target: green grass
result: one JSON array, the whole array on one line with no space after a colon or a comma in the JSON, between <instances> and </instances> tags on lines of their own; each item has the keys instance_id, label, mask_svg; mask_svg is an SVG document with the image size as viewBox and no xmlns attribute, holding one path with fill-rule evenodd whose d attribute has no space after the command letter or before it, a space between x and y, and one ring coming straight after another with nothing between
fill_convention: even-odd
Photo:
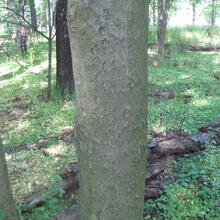
<instances>
[{"instance_id":1,"label":"green grass","mask_svg":"<svg viewBox=\"0 0 220 220\"><path fill-rule=\"evenodd\" d=\"M216 79L220 76L220 53L209 52L209 53L182 51L177 46L172 46L170 55L168 50L163 64L156 67L152 64L158 57L149 58L149 79L150 87L153 91L166 89L174 94L174 98L170 99L165 99L163 130L176 129L183 129L190 133L196 133L201 125L220 116L220 81ZM153 219L157 220L162 219L211 219L216 220L220 218L220 184L220 177L219 173L220 165L220 158L219 147L209 146L206 151L194 156L187 156L176 162L172 171L174 177L165 188L159 199L147 201L145 205L146 216L145 219ZM162 99L153 97L149 99L149 130L160 127L160 117L162 110ZM185 43L202 45L208 39L200 34L203 41L197 41L188 37L180 41ZM167 42L176 43L176 37L172 36L172 31L175 35L175 30L168 30L168 38L172 38ZM180 29L178 34L186 33L186 29Z\"/></svg>"},{"instance_id":2,"label":"green grass","mask_svg":"<svg viewBox=\"0 0 220 220\"><path fill-rule=\"evenodd\" d=\"M4 144L14 196L19 208L25 196L54 181L58 181L58 174L60 167L76 159L74 144L68 143L62 137L62 130L67 127L74 128L75 99L67 97L64 102L56 89L55 82L55 53L53 60L53 66L52 97L51 101L47 101L47 47L46 42L35 42L32 62L28 53L23 59L17 57L22 66L13 61L15 55L10 59L2 57L0 64L0 132ZM154 68L153 61L157 60L156 56L149 59L149 83L151 88L162 90L166 89L173 92L174 98L165 100L163 130L181 128L190 133L196 133L199 126L219 116L220 112L220 83L214 76L220 77L220 53L206 53L182 51L177 47L173 46L164 63ZM217 208L219 193L219 178L215 174L220 167L219 162L219 152L211 146L204 154L193 157L186 157L174 164L174 172L175 180L169 183L160 198L155 201L149 201L146 205L146 219L149 219L149 211L155 208L160 211L155 214L155 219L197 219L204 215L211 219L218 219L220 215ZM23 215L22 219L45 220L68 205L58 188L51 188L51 192L48 197L44 206L40 208L34 208L32 212ZM190 27L180 29L168 29L167 42L178 43L178 37L181 36L181 41L206 45L210 43L208 35L202 34L201 28L193 27L193 37L189 36ZM152 96L149 100L149 130L160 126L160 120L162 100ZM52 156L46 157L42 152L41 148L50 148L61 144L63 157L56 158ZM154 42L155 30L150 32L150 41ZM198 183L201 174L205 177L202 181ZM214 40L218 41L219 37L217 32ZM58 190L60 197L56 197Z\"/></svg>"},{"instance_id":3,"label":"green grass","mask_svg":"<svg viewBox=\"0 0 220 220\"><path fill-rule=\"evenodd\" d=\"M174 44L178 44L183 43L181 44L197 45L214 47L215 46L220 46L220 35L219 28L217 27L209 28L205 26L196 26L188 25L190 26L180 27L173 27L168 28L166 38L166 43ZM157 41L157 28L152 26L151 26L149 30L149 42L152 43L156 43Z\"/></svg>"},{"instance_id":4,"label":"green grass","mask_svg":"<svg viewBox=\"0 0 220 220\"><path fill-rule=\"evenodd\" d=\"M1 92L0 107L0 130L5 148L12 188L14 196L19 207L25 196L29 195L46 185L50 185L51 181L57 180L60 168L67 164L76 160L75 146L71 143L67 143L62 137L62 129L67 128L73 128L75 111L74 103L74 99L67 97L63 100L59 91L56 90L55 81L55 58L53 62L52 99L48 102L47 98L47 49L46 44L36 44L34 64L31 64L28 54L21 63L25 66L20 66L16 63L10 60L6 60L0 64L0 88ZM65 207L66 201L59 199L52 193L49 197L43 208L35 209L30 213L22 217L22 219L47 219L53 214ZM58 146L62 146L62 157L55 158L54 156L46 157L42 152L41 148L50 148Z\"/></svg>"},{"instance_id":5,"label":"green grass","mask_svg":"<svg viewBox=\"0 0 220 220\"><path fill-rule=\"evenodd\" d=\"M219 80L216 80L215 76L220 76L219 66L220 67L220 53L205 53L182 51L173 49L171 52L170 58L165 60L163 64L155 68L152 64L156 58L149 58L149 82L152 88L166 89L174 93L174 99L165 99L165 120L167 128L179 128L183 124L182 128L191 133L196 132L201 125L219 116L220 108L220 84ZM150 111L149 116L149 125L151 129L158 126L160 122L161 106L161 99L149 98L149 107ZM190 97L187 99L184 97Z\"/></svg>"}]
</instances>

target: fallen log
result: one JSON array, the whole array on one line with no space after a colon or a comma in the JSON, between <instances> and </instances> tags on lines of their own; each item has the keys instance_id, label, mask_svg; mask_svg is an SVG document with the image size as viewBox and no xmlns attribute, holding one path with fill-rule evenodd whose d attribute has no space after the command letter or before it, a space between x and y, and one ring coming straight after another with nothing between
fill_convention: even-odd
<instances>
[{"instance_id":1,"label":"fallen log","mask_svg":"<svg viewBox=\"0 0 220 220\"><path fill-rule=\"evenodd\" d=\"M167 176L169 176L168 168L171 168L172 162L176 159L186 154L192 154L200 151L205 149L205 144L210 143L216 136L220 138L220 123L215 121L201 127L200 130L207 131L208 126L208 132L201 132L195 135L188 135L187 136L185 132L182 136L173 132L171 132L161 139L161 136L150 141L148 145L148 152L146 169L145 186L145 199L153 199L158 198L160 192L164 187L167 181ZM60 175L62 178L62 184L57 186L64 190L66 197L78 191L79 183L78 171L79 171L77 162L68 165L64 167L60 170ZM27 207L39 206L43 204L45 200L45 196L49 193L49 187L45 187L44 189L32 195L25 198L24 202ZM214 135L209 131L211 128ZM216 144L220 144L220 140L218 143L216 140ZM62 218L57 217L58 220L61 220Z\"/></svg>"}]
</instances>

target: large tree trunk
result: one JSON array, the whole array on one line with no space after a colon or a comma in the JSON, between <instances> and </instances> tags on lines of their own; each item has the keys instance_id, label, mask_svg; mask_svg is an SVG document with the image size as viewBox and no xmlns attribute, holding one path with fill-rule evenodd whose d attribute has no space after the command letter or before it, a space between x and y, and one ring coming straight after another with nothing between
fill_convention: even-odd
<instances>
[{"instance_id":1,"label":"large tree trunk","mask_svg":"<svg viewBox=\"0 0 220 220\"><path fill-rule=\"evenodd\" d=\"M13 199L12 194L10 187L10 182L9 180L7 167L5 158L3 150L3 146L1 140L0 141L0 214L3 214L7 217L3 219L10 220L17 220L19 219L18 214L15 207Z\"/></svg>"},{"instance_id":2,"label":"large tree trunk","mask_svg":"<svg viewBox=\"0 0 220 220\"><path fill-rule=\"evenodd\" d=\"M22 55L24 55L27 51L27 31L25 26L25 22L21 19L20 26L20 47ZM19 0L19 4L20 14L22 17L25 17L25 0Z\"/></svg>"},{"instance_id":3,"label":"large tree trunk","mask_svg":"<svg viewBox=\"0 0 220 220\"><path fill-rule=\"evenodd\" d=\"M171 0L165 0L165 2L162 0L158 0L158 28L157 32L158 38L158 52L159 58L162 62L164 58L164 50L166 35L168 19L168 14L171 4Z\"/></svg>"},{"instance_id":4,"label":"large tree trunk","mask_svg":"<svg viewBox=\"0 0 220 220\"><path fill-rule=\"evenodd\" d=\"M148 21L147 14L149 3L144 0L115 0L105 1L101 0L87 1L70 0L68 10L68 21L74 71L76 91L76 108L75 129L77 153L80 166L80 220L87 220L139 220L143 218L144 185L146 154L147 106L147 25Z\"/></svg>"},{"instance_id":5,"label":"large tree trunk","mask_svg":"<svg viewBox=\"0 0 220 220\"><path fill-rule=\"evenodd\" d=\"M57 73L56 78L57 82L57 86L59 86L63 95L66 89L70 94L73 94L74 86L74 81L72 63L71 52L67 22L67 0L58 0L57 4L56 13L56 44L57 66Z\"/></svg>"},{"instance_id":6,"label":"large tree trunk","mask_svg":"<svg viewBox=\"0 0 220 220\"><path fill-rule=\"evenodd\" d=\"M35 0L29 0L30 7L31 17L31 23L33 27L33 28L36 32L37 28L37 16L35 4Z\"/></svg>"},{"instance_id":7,"label":"large tree trunk","mask_svg":"<svg viewBox=\"0 0 220 220\"><path fill-rule=\"evenodd\" d=\"M192 5L193 13L192 25L193 24L195 24L196 18L196 4L194 2Z\"/></svg>"}]
</instances>

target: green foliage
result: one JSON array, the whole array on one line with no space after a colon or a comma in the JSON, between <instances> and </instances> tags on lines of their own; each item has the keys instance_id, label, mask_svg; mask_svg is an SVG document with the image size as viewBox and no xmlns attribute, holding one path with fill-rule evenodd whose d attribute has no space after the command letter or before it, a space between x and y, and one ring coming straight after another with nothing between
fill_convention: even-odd
<instances>
[{"instance_id":1,"label":"green foliage","mask_svg":"<svg viewBox=\"0 0 220 220\"><path fill-rule=\"evenodd\" d=\"M204 6L204 11L205 17L209 25L210 24L211 26L212 20L212 19L216 20L220 15L220 2L217 0L207 0L206 3L205 8Z\"/></svg>"},{"instance_id":2,"label":"green foliage","mask_svg":"<svg viewBox=\"0 0 220 220\"><path fill-rule=\"evenodd\" d=\"M35 219L42 220L49 219L55 214L65 208L68 203L63 199L64 191L63 189L55 185L53 185L49 187L49 195L48 193L45 197L43 206L39 207L34 207L32 208L32 212L30 213L24 214L26 215L21 217L24 219L31 220L37 220Z\"/></svg>"},{"instance_id":3,"label":"green foliage","mask_svg":"<svg viewBox=\"0 0 220 220\"><path fill-rule=\"evenodd\" d=\"M173 174L174 181L170 181L159 199L147 201L145 205L147 215L145 219L207 219L220 219L219 199L220 197L220 176L218 171L220 168L220 154L218 148L211 146L204 152L200 153L193 157L186 156L180 160L174 163ZM154 209L154 218L151 215Z\"/></svg>"}]
</instances>

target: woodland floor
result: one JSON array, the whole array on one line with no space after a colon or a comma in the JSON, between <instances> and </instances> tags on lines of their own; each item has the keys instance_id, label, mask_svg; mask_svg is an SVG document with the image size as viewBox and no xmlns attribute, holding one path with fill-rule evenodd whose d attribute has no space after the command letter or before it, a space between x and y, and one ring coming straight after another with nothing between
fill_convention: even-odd
<instances>
[{"instance_id":1,"label":"woodland floor","mask_svg":"<svg viewBox=\"0 0 220 220\"><path fill-rule=\"evenodd\" d=\"M60 181L58 171L65 165L76 160L75 148L73 143L74 137L74 117L75 111L74 98L67 98L63 101L53 82L52 101L46 101L47 72L46 51L38 49L36 53L34 63L22 62L22 66L10 60L0 63L0 134L4 144L13 191L19 210L24 197L52 182ZM154 56L149 58L149 87L153 94L149 98L149 132L160 127L164 131L172 129L182 129L186 132L195 133L201 125L220 116L220 52L193 52L171 48L163 65L153 66ZM146 203L146 219L152 219L152 215L156 219L220 219L220 213L220 155L219 148L210 145L203 155L198 154L192 158L187 157L174 164L174 171L176 178L166 187L165 191L157 201L150 201ZM21 214L23 219L29 219L44 220L66 207L71 202L53 196L54 191L60 190L51 187L51 194L43 207L33 209L31 213ZM200 182L190 177L191 174L202 178ZM169 96L156 95L162 92L173 94ZM45 149L51 149L50 154L45 153ZM154 210L160 210L159 214ZM62 197L62 191L59 196ZM163 116L161 121L161 113Z\"/></svg>"}]
</instances>

